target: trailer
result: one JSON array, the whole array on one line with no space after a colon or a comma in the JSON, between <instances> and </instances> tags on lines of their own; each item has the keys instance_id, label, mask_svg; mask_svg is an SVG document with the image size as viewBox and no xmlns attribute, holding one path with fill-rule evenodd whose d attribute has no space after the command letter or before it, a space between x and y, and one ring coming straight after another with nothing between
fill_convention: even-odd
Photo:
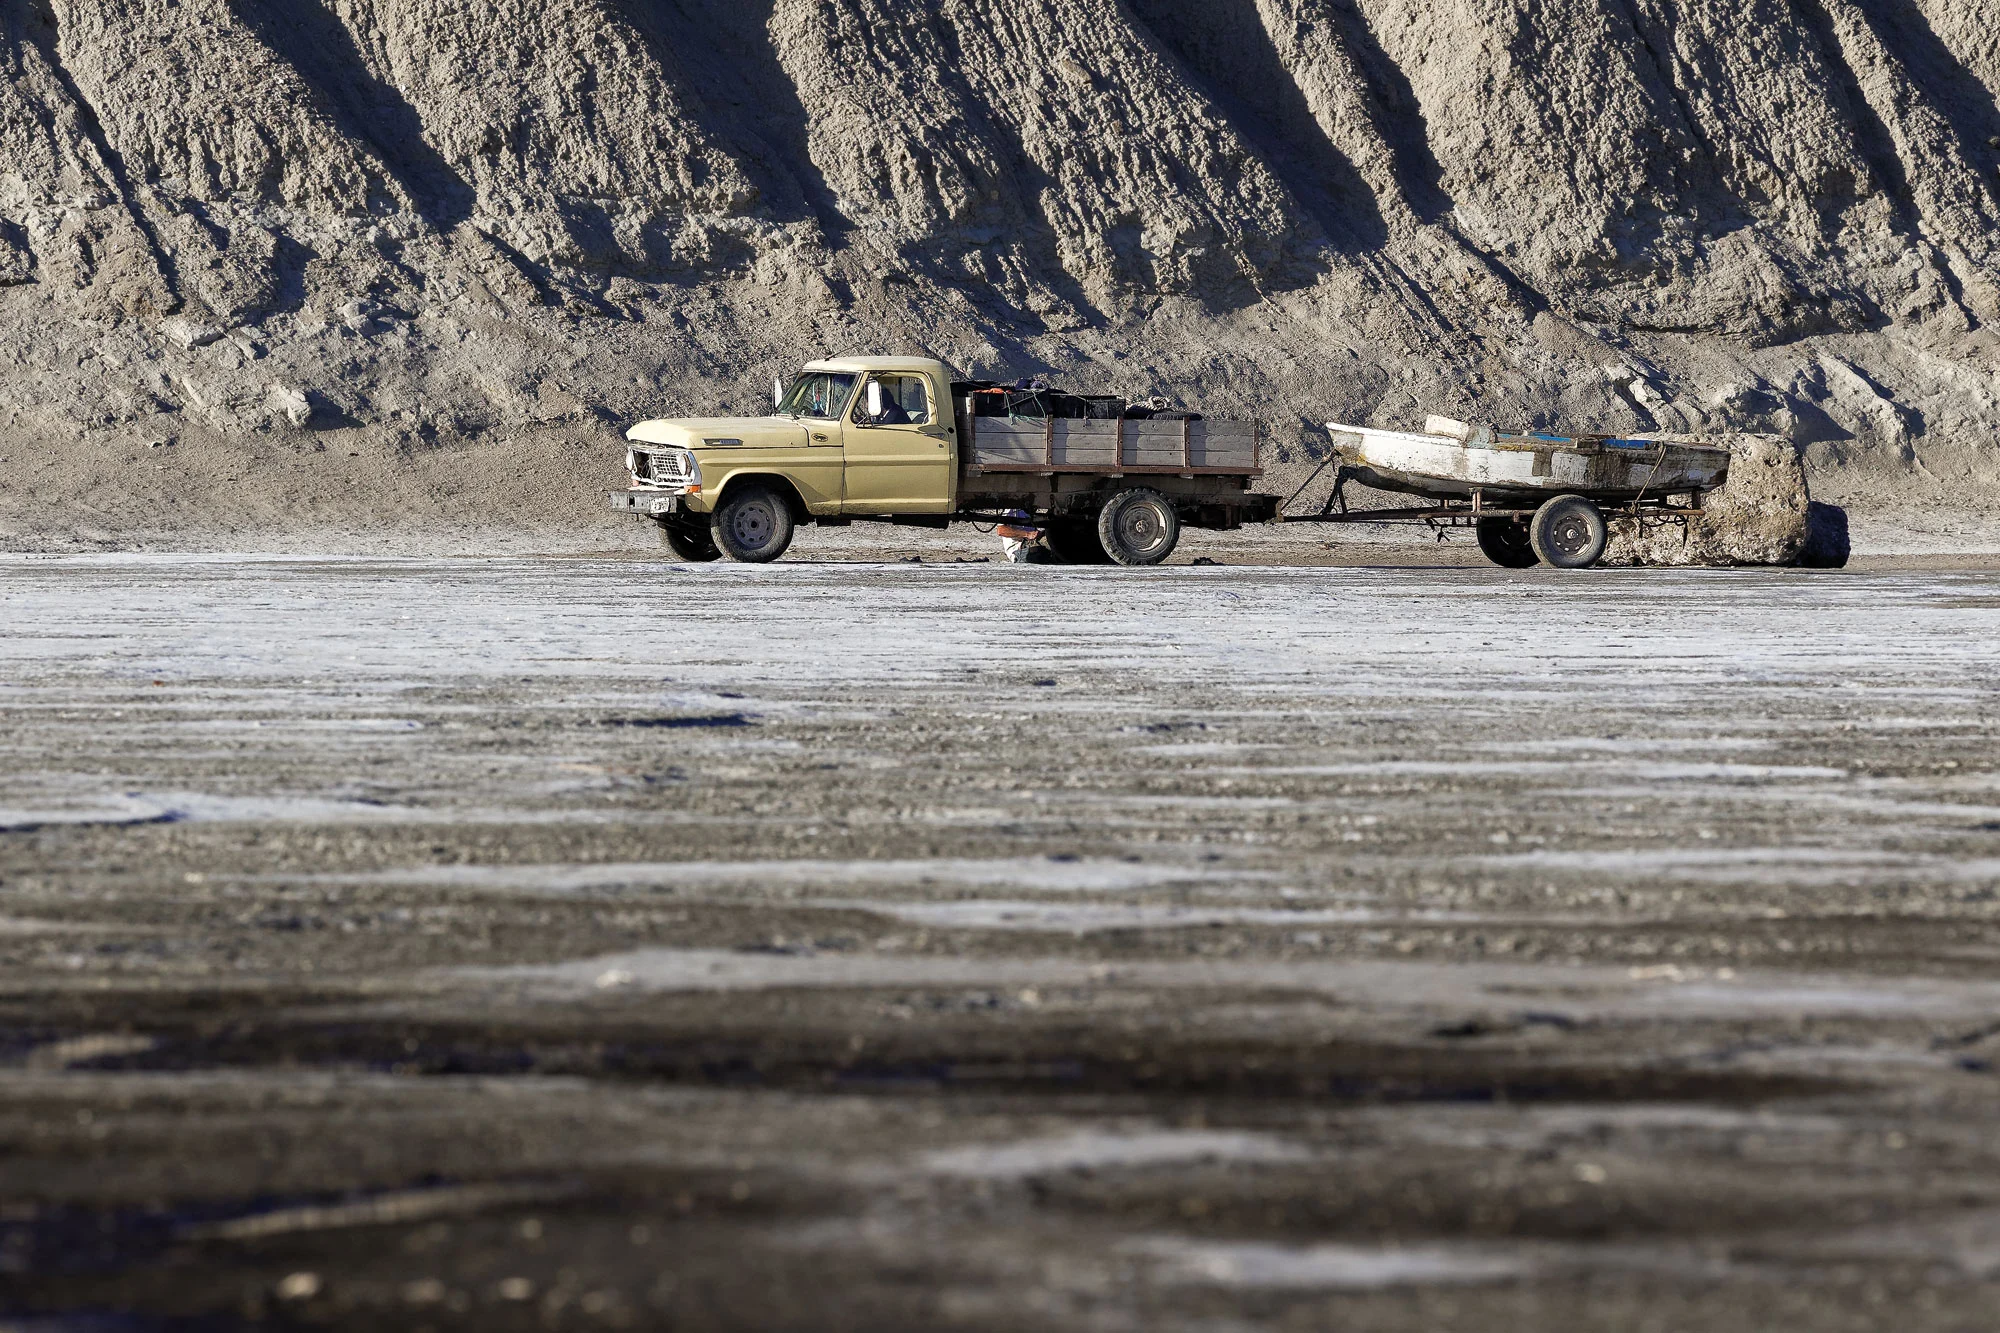
<instances>
[{"instance_id":1,"label":"trailer","mask_svg":"<svg viewBox=\"0 0 2000 1333\"><path fill-rule=\"evenodd\" d=\"M1279 508L1287 522L1423 524L1443 538L1450 528L1472 528L1483 554L1503 568L1587 568L1601 560L1610 539L1607 511L1630 518L1643 531L1662 524L1685 525L1700 515L1703 497L1725 484L1731 454L1727 447L1701 438L1660 436L1632 438L1598 435L1509 434L1433 416L1423 432L1399 432L1328 423L1333 452ZM1348 507L1347 483L1425 498L1426 505L1356 511ZM1332 488L1320 511L1303 515L1286 512L1330 466L1335 470Z\"/></svg>"}]
</instances>

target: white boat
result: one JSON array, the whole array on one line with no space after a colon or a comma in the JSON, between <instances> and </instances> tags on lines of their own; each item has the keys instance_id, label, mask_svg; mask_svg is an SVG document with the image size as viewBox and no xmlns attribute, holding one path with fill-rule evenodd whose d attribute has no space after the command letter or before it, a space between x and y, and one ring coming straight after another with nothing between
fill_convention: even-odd
<instances>
[{"instance_id":1,"label":"white boat","mask_svg":"<svg viewBox=\"0 0 2000 1333\"><path fill-rule=\"evenodd\" d=\"M1514 497L1540 499L1561 494L1620 501L1712 490L1724 483L1731 454L1723 443L1686 437L1567 437L1539 434L1505 434L1440 417L1431 417L1422 433L1387 431L1328 422L1327 429L1346 476L1365 486L1444 500L1482 494L1489 503Z\"/></svg>"}]
</instances>

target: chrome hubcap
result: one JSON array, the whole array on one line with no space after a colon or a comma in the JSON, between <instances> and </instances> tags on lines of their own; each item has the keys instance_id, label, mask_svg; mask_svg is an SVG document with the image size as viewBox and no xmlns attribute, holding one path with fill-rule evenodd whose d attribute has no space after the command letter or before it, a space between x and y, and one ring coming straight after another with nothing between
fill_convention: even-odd
<instances>
[{"instance_id":1,"label":"chrome hubcap","mask_svg":"<svg viewBox=\"0 0 2000 1333\"><path fill-rule=\"evenodd\" d=\"M1165 540L1168 524L1159 507L1151 503L1129 505L1119 517L1118 528L1120 537L1128 547L1137 552L1148 553L1158 548Z\"/></svg>"}]
</instances>

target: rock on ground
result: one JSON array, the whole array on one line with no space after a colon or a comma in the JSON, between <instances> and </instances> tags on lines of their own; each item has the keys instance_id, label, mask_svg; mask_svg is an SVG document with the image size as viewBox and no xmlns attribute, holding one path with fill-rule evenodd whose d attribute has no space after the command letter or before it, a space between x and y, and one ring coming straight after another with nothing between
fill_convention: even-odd
<instances>
[{"instance_id":1,"label":"rock on ground","mask_svg":"<svg viewBox=\"0 0 2000 1333\"><path fill-rule=\"evenodd\" d=\"M1845 554L1835 561L1827 541L1815 542L1814 510L1803 460L1796 446L1780 436L1741 435L1730 438L1731 463L1725 485L1705 497L1700 510L1681 516L1654 516L1646 521L1630 516L1610 515L1611 539L1604 563L1615 565L1685 566L1845 564ZM1821 520L1822 528L1832 520L1830 514Z\"/></svg>"}]
</instances>

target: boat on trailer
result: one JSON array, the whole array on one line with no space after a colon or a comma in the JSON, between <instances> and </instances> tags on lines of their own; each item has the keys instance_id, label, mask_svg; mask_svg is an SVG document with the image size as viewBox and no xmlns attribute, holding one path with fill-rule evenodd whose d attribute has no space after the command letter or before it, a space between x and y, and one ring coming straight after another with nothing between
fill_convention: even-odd
<instances>
[{"instance_id":1,"label":"boat on trailer","mask_svg":"<svg viewBox=\"0 0 2000 1333\"><path fill-rule=\"evenodd\" d=\"M1496 564L1509 568L1585 568L1601 560L1609 541L1608 506L1645 528L1660 523L1685 523L1700 510L1702 496L1725 483L1732 451L1725 444L1707 439L1676 436L1633 437L1504 432L1433 416L1423 432L1397 432L1328 422L1333 453L1291 498L1295 500L1329 464L1336 468L1334 484L1324 507L1316 514L1284 516L1292 522L1422 522L1444 537L1447 528L1473 527L1481 550ZM1432 503L1423 507L1351 511L1344 495L1349 480L1373 489L1419 496Z\"/></svg>"},{"instance_id":2,"label":"boat on trailer","mask_svg":"<svg viewBox=\"0 0 2000 1333\"><path fill-rule=\"evenodd\" d=\"M1501 433L1440 417L1431 417L1423 433L1388 431L1330 423L1326 426L1347 477L1371 488L1444 500L1466 499L1478 492L1490 500L1571 494L1602 502L1631 502L1647 495L1685 494L1718 488L1726 477L1730 456L1728 447L1682 437L1633 438Z\"/></svg>"}]
</instances>

